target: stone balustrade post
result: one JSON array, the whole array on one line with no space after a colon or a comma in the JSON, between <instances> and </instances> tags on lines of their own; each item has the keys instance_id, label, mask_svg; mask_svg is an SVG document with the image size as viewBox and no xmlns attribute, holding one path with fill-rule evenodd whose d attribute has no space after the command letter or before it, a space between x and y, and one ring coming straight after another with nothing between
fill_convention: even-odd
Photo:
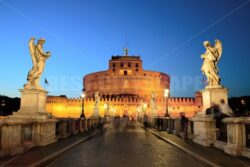
<instances>
[{"instance_id":1,"label":"stone balustrade post","mask_svg":"<svg viewBox=\"0 0 250 167\"><path fill-rule=\"evenodd\" d=\"M18 154L23 152L24 148L21 143L21 123L23 122L17 122L13 123L9 122L1 125L1 146L0 154L1 156L8 155L13 155Z\"/></svg>"},{"instance_id":2,"label":"stone balustrade post","mask_svg":"<svg viewBox=\"0 0 250 167\"><path fill-rule=\"evenodd\" d=\"M229 154L238 156L242 156L250 158L250 148L247 148L247 141L249 144L250 138L250 132L247 130L250 123L250 118L246 117L229 117L231 118L226 118L222 121L227 124L227 144L224 148L224 151Z\"/></svg>"},{"instance_id":3,"label":"stone balustrade post","mask_svg":"<svg viewBox=\"0 0 250 167\"><path fill-rule=\"evenodd\" d=\"M180 129L181 131L181 126L180 119L178 118L176 119L174 119L174 129L173 133L176 135L179 135Z\"/></svg>"}]
</instances>

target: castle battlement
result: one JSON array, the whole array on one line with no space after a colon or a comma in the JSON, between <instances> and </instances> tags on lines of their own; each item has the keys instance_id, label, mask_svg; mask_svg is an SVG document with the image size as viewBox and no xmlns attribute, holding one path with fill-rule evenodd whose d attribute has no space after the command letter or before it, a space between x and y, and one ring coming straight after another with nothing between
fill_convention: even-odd
<instances>
[{"instance_id":1,"label":"castle battlement","mask_svg":"<svg viewBox=\"0 0 250 167\"><path fill-rule=\"evenodd\" d=\"M149 102L150 104L150 99L148 100L144 100L140 98L126 98L120 97L122 98L100 98L100 102L105 102L109 103L114 102L121 102L134 103ZM48 96L47 101L47 103L66 103L64 102L73 103L82 103L82 99L80 98L70 98L64 97L64 98L53 96ZM188 101L191 99L185 100L185 98L169 98L169 102L176 102L178 101L180 103ZM93 103L95 102L95 99L93 98L84 98L84 102ZM166 99L164 98L157 98L155 99L156 103L161 103L166 102ZM193 99L190 100L194 101Z\"/></svg>"}]
</instances>

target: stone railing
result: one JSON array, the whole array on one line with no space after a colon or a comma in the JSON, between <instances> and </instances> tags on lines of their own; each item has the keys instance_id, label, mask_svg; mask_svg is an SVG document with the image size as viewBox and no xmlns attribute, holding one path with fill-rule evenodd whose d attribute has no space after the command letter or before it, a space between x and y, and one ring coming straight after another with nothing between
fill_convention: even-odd
<instances>
[{"instance_id":1,"label":"stone railing","mask_svg":"<svg viewBox=\"0 0 250 167\"><path fill-rule=\"evenodd\" d=\"M4 119L0 119L0 157L8 155L15 155L21 153L30 148L34 146L42 146L47 145L51 143L51 141L55 142L61 138L66 138L70 136L85 132L101 126L102 124L101 119L74 119L68 118L63 119L57 118L59 119L51 119L50 121L46 120L47 121L41 120L35 120L23 121L19 119L14 120Z\"/></svg>"},{"instance_id":2,"label":"stone railing","mask_svg":"<svg viewBox=\"0 0 250 167\"><path fill-rule=\"evenodd\" d=\"M242 156L250 158L250 118L248 117L229 117L231 118L226 118L222 121L227 124L227 143L224 149L225 152L233 155Z\"/></svg>"},{"instance_id":3,"label":"stone railing","mask_svg":"<svg viewBox=\"0 0 250 167\"><path fill-rule=\"evenodd\" d=\"M89 130L91 130L101 126L101 120L97 119L71 119L61 118L63 119L58 119L58 122L56 122L56 135L57 139L64 138L66 138L72 135L74 135L85 132Z\"/></svg>"},{"instance_id":4,"label":"stone railing","mask_svg":"<svg viewBox=\"0 0 250 167\"><path fill-rule=\"evenodd\" d=\"M206 117L187 119L175 119L167 117L157 117L152 119L150 126L157 129L161 131L167 131L168 133L172 133L177 135L185 139L189 139L196 143L206 146L212 146L216 148L220 149L229 154L239 156L250 158L250 117L230 117L223 119L220 128L216 128L215 121L210 115Z\"/></svg>"},{"instance_id":5,"label":"stone railing","mask_svg":"<svg viewBox=\"0 0 250 167\"><path fill-rule=\"evenodd\" d=\"M179 134L179 133L181 130L180 119L176 119L175 117L175 119L168 117L155 117L154 119L153 117L151 124L149 124L149 126L153 127L161 131L167 131L168 133Z\"/></svg>"}]
</instances>

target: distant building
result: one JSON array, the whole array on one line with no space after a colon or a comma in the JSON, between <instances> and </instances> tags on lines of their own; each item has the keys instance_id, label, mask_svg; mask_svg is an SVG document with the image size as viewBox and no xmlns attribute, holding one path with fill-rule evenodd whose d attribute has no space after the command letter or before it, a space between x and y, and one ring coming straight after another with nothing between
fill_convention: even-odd
<instances>
[{"instance_id":1,"label":"distant building","mask_svg":"<svg viewBox=\"0 0 250 167\"><path fill-rule=\"evenodd\" d=\"M84 105L85 115L88 117L93 114L94 106L94 98L95 92L99 92L100 98L99 110L101 116L108 115L117 115L121 116L126 115L132 116L135 118L140 114L146 112L147 116L152 114L152 110L155 110L158 116L164 116L166 111L166 100L164 96L164 90L170 88L170 77L166 73L144 70L142 66L142 61L139 56L129 56L126 48L124 56L112 56L109 62L109 70L97 72L84 76L83 81L83 86L85 90L86 96L84 100ZM47 101L47 111L58 117L80 117L82 105L82 99L69 99L65 96L58 97L52 96L48 96ZM171 116L178 117L180 112L185 112L186 116L192 117L197 112L201 111L202 100L200 93L196 93L195 98L179 98L169 97L168 110ZM151 98L153 93L155 96L155 107L153 108Z\"/></svg>"}]
</instances>

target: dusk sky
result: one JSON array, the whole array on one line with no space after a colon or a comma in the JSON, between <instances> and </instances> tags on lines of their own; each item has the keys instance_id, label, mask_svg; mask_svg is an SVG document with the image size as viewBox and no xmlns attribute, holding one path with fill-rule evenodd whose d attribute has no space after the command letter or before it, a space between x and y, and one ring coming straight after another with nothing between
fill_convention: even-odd
<instances>
[{"instance_id":1,"label":"dusk sky","mask_svg":"<svg viewBox=\"0 0 250 167\"><path fill-rule=\"evenodd\" d=\"M126 37L130 55L140 55L143 61L143 68L147 70L159 71L171 75L171 96L194 96L194 92L203 89L201 68L202 62L200 55L204 53L203 41L208 40L213 44L215 39L220 39L223 44L223 50L222 57L219 63L220 75L224 86L229 89L229 96L235 96L250 95L250 76L249 72L250 56L250 0L191 0L187 1L169 0L46 0L39 1L33 0L0 0L0 79L0 94L13 97L21 95L17 89L21 89L26 82L26 76L32 65L28 47L28 41L33 35L37 39L41 37L47 39L43 49L51 52L52 56L47 60L46 67L41 80L42 87L46 76L49 84L46 88L50 95L59 95L63 94L69 97L79 97L82 89L82 77L89 73L105 70L108 68L108 61L112 55L123 55L123 49L126 45Z\"/></svg>"}]
</instances>

